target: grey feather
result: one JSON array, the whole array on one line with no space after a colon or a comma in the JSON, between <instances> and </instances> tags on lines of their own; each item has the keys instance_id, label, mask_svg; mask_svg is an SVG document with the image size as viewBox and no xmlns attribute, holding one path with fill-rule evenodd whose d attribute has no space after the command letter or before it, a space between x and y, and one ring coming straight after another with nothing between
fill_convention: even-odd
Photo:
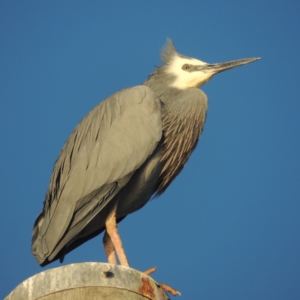
<instances>
[{"instance_id":1,"label":"grey feather","mask_svg":"<svg viewBox=\"0 0 300 300\"><path fill-rule=\"evenodd\" d=\"M169 64L172 60L172 59L177 53L174 45L171 39L167 38L167 40L166 44L162 49L161 53L161 57L162 61L166 64Z\"/></svg>"},{"instance_id":2,"label":"grey feather","mask_svg":"<svg viewBox=\"0 0 300 300\"><path fill-rule=\"evenodd\" d=\"M145 86L139 86L132 88L126 89L115 94L98 105L83 119L70 136L62 150L55 165L46 197L43 211L35 225L33 237L32 251L41 265L47 257L54 258L52 253L56 253L79 233L75 231L66 233L67 229L71 230L80 224L84 224L80 228L87 226L95 212L101 211L114 197L117 193L128 181L132 175L152 154L162 135L162 129L160 103L151 89ZM103 231L105 218L103 217L102 226ZM44 254L42 249L48 249Z\"/></svg>"},{"instance_id":3,"label":"grey feather","mask_svg":"<svg viewBox=\"0 0 300 300\"><path fill-rule=\"evenodd\" d=\"M169 65L172 61L175 55L183 58L191 58L177 52L173 42L170 38L167 38L167 41L164 47L162 48L161 53L161 60L166 64L164 65Z\"/></svg>"}]
</instances>

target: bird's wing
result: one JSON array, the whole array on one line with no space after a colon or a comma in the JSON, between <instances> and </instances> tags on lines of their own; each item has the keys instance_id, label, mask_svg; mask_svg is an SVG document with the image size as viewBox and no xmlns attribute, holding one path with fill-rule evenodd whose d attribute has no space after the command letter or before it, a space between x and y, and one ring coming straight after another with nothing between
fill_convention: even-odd
<instances>
[{"instance_id":1,"label":"bird's wing","mask_svg":"<svg viewBox=\"0 0 300 300\"><path fill-rule=\"evenodd\" d=\"M162 135L161 112L160 102L151 89L145 86L138 86L120 91L108 98L93 109L79 124L70 136L62 150L55 165L44 204L43 217L38 218L35 224L39 229L34 231L33 243L38 236L43 239L44 252L51 252L55 246L62 237L70 224L72 218L73 223L76 212L81 211L77 217L79 221L96 206L105 205L119 189L127 183L135 170L139 168L154 150Z\"/></svg>"}]
</instances>

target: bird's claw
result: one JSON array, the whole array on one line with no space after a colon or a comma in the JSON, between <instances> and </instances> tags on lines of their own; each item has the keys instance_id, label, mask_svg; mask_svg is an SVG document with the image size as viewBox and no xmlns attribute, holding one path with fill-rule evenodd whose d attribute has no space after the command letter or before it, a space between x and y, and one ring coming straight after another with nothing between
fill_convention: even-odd
<instances>
[{"instance_id":1,"label":"bird's claw","mask_svg":"<svg viewBox=\"0 0 300 300\"><path fill-rule=\"evenodd\" d=\"M173 288L163 283L160 283L160 286L166 291L170 293L174 296L178 296L177 295L181 296L181 293L177 290L176 290Z\"/></svg>"},{"instance_id":2,"label":"bird's claw","mask_svg":"<svg viewBox=\"0 0 300 300\"><path fill-rule=\"evenodd\" d=\"M159 286L167 292L171 293L173 296L177 296L177 295L181 296L181 293L173 288L163 283L160 283ZM157 270L157 267L153 267L143 272L144 274L149 275L153 273Z\"/></svg>"},{"instance_id":3,"label":"bird's claw","mask_svg":"<svg viewBox=\"0 0 300 300\"><path fill-rule=\"evenodd\" d=\"M143 272L144 274L149 275L153 273L157 270L157 267L153 267Z\"/></svg>"}]
</instances>

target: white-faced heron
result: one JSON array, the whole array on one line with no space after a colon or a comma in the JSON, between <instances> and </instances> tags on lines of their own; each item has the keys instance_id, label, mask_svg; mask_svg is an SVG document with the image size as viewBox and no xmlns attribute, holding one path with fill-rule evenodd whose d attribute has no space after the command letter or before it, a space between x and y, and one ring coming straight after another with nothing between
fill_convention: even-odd
<instances>
[{"instance_id":1,"label":"white-faced heron","mask_svg":"<svg viewBox=\"0 0 300 300\"><path fill-rule=\"evenodd\" d=\"M116 264L116 253L121 265L129 266L116 225L129 214L141 208L153 197L163 193L186 164L199 139L204 126L208 106L207 97L199 88L217 73L258 60L260 58L250 58L215 64L210 64L177 53L170 39L160 54L164 65L157 67L142 85L124 89L114 94L99 104L79 123L66 142L55 164L42 211L34 223L32 242L32 252L40 265L44 266L57 259L63 259L66 254L83 243L105 231L103 239L105 250L110 263Z\"/></svg>"}]
</instances>

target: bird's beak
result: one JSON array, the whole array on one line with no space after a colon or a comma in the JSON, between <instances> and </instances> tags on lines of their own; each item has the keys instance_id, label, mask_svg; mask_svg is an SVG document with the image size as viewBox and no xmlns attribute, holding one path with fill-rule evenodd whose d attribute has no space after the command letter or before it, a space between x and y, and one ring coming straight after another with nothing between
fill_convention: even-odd
<instances>
[{"instance_id":1,"label":"bird's beak","mask_svg":"<svg viewBox=\"0 0 300 300\"><path fill-rule=\"evenodd\" d=\"M199 71L201 71L207 73L212 73L212 75L222 72L226 70L230 69L243 65L244 65L258 60L262 58L245 58L247 59L242 59L226 62L222 63L210 64L199 66L198 72Z\"/></svg>"}]
</instances>

